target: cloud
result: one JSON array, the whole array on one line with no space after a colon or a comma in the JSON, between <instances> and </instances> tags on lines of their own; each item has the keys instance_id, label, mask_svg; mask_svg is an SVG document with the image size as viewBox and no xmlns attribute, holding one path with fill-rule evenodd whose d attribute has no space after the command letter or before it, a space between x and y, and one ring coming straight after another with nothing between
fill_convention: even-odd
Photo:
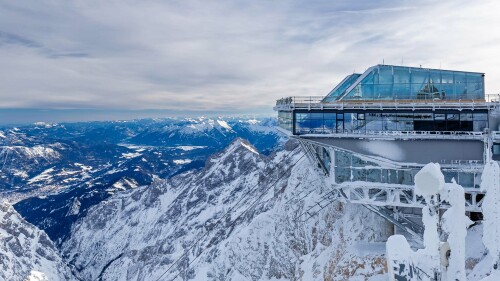
<instances>
[{"instance_id":1,"label":"cloud","mask_svg":"<svg viewBox=\"0 0 500 281\"><path fill-rule=\"evenodd\" d=\"M493 78L500 74L496 67L500 59L496 54L500 40L500 34L494 30L500 23L496 13L500 5L493 1L413 1L409 4L393 1L296 1L145 1L119 0L105 1L16 1L0 0L0 62L0 99L2 108L47 108L154 109L251 112L271 109L276 98L293 95L324 95L348 73L364 71L369 66L380 63L410 65L486 72L487 91L493 93L500 89L500 81Z\"/></svg>"}]
</instances>

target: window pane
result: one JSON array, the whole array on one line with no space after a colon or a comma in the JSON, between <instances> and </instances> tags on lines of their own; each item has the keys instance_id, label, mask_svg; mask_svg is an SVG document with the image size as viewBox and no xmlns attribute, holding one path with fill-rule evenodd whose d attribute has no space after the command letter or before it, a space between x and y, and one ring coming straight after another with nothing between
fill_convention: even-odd
<instances>
[{"instance_id":1,"label":"window pane","mask_svg":"<svg viewBox=\"0 0 500 281\"><path fill-rule=\"evenodd\" d=\"M410 73L409 68L405 67L394 67L394 84L409 84L410 82Z\"/></svg>"},{"instance_id":2,"label":"window pane","mask_svg":"<svg viewBox=\"0 0 500 281\"><path fill-rule=\"evenodd\" d=\"M383 124L382 115L379 113L368 113L365 115L366 123L366 130L369 131L381 131L383 128Z\"/></svg>"},{"instance_id":3,"label":"window pane","mask_svg":"<svg viewBox=\"0 0 500 281\"><path fill-rule=\"evenodd\" d=\"M393 131L397 130L397 115L393 113L384 113L382 114L383 120L383 130L388 131Z\"/></svg>"},{"instance_id":4,"label":"window pane","mask_svg":"<svg viewBox=\"0 0 500 281\"><path fill-rule=\"evenodd\" d=\"M392 70L392 66L379 66L379 84L391 84L393 83Z\"/></svg>"},{"instance_id":5,"label":"window pane","mask_svg":"<svg viewBox=\"0 0 500 281\"><path fill-rule=\"evenodd\" d=\"M473 115L473 119L474 121L478 120L477 121L481 120L482 121L486 121L487 119L487 114L485 113L474 113Z\"/></svg>"},{"instance_id":6,"label":"window pane","mask_svg":"<svg viewBox=\"0 0 500 281\"><path fill-rule=\"evenodd\" d=\"M460 120L463 121L472 121L473 119L473 114L471 113L461 113L460 116Z\"/></svg>"},{"instance_id":7,"label":"window pane","mask_svg":"<svg viewBox=\"0 0 500 281\"><path fill-rule=\"evenodd\" d=\"M310 113L310 118L313 119L323 119L323 113Z\"/></svg>"}]
</instances>

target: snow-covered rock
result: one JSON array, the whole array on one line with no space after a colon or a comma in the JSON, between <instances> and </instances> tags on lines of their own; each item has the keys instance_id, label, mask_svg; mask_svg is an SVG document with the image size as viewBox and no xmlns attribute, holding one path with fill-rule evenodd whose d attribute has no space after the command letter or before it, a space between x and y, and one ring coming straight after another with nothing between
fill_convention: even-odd
<instances>
[{"instance_id":1,"label":"snow-covered rock","mask_svg":"<svg viewBox=\"0 0 500 281\"><path fill-rule=\"evenodd\" d=\"M361 206L336 202L326 206L316 217L303 221L300 215L323 195L320 191L326 186L296 145L288 143L285 150L267 157L254 152L255 148L242 139L237 139L228 147L208 160L204 169L200 171L191 171L166 180L158 181L148 187L141 187L118 194L90 209L88 215L73 227L71 237L62 246L63 256L83 280L158 280L171 280L177 275L193 280L365 280L383 277L385 260L383 242L393 230L386 222Z\"/></svg>"},{"instance_id":2,"label":"snow-covered rock","mask_svg":"<svg viewBox=\"0 0 500 281\"><path fill-rule=\"evenodd\" d=\"M46 234L34 226L26 222L15 210L9 203L0 203L0 280L12 281L37 280L75 280L69 269L63 262L59 254L57 249Z\"/></svg>"}]
</instances>

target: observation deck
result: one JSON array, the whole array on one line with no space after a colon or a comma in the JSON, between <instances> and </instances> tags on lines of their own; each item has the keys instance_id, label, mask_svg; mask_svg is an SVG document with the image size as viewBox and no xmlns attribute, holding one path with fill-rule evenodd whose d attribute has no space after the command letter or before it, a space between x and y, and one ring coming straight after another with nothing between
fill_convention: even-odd
<instances>
[{"instance_id":1,"label":"observation deck","mask_svg":"<svg viewBox=\"0 0 500 281\"><path fill-rule=\"evenodd\" d=\"M454 181L464 187L466 195L467 212L480 213L483 194L479 190L484 162L493 160L500 161L500 95L485 95L483 73L384 65L377 65L367 69L364 73L348 75L325 96L288 97L277 100L273 110L278 111L279 130L298 141L315 169L331 178L331 192L327 193L324 200L313 207L306 216L310 215L314 210L333 200L345 200L349 202L362 204L413 235L418 232L412 222L404 217L423 206L422 199L413 193L414 175L428 162L440 163L447 184ZM446 208L446 201L441 205Z\"/></svg>"}]
</instances>

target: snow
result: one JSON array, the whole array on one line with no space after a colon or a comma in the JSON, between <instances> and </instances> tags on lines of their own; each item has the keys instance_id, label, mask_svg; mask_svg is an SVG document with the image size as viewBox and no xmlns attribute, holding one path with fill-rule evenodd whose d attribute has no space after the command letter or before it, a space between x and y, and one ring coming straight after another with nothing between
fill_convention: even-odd
<instances>
[{"instance_id":1,"label":"snow","mask_svg":"<svg viewBox=\"0 0 500 281\"><path fill-rule=\"evenodd\" d=\"M429 163L422 168L415 176L415 191L417 195L421 195L427 197L434 195L440 192L444 187L444 176L441 171L439 164L435 163Z\"/></svg>"},{"instance_id":2,"label":"snow","mask_svg":"<svg viewBox=\"0 0 500 281\"><path fill-rule=\"evenodd\" d=\"M253 146L247 144L243 142L241 142L241 145L253 153L258 154L259 154L256 150L256 149L252 147Z\"/></svg>"},{"instance_id":3,"label":"snow","mask_svg":"<svg viewBox=\"0 0 500 281\"><path fill-rule=\"evenodd\" d=\"M185 151L189 151L193 150L198 149L206 148L206 146L178 146L175 148Z\"/></svg>"},{"instance_id":4,"label":"snow","mask_svg":"<svg viewBox=\"0 0 500 281\"><path fill-rule=\"evenodd\" d=\"M74 198L72 205L67 214L67 216L73 215L77 215L80 211L81 203L75 196L75 200Z\"/></svg>"},{"instance_id":5,"label":"snow","mask_svg":"<svg viewBox=\"0 0 500 281\"><path fill-rule=\"evenodd\" d=\"M16 176L23 178L28 178L29 176L26 171L18 170L16 170L13 174Z\"/></svg>"},{"instance_id":6,"label":"snow","mask_svg":"<svg viewBox=\"0 0 500 281\"><path fill-rule=\"evenodd\" d=\"M246 121L248 123L252 125L255 125L261 122L255 119L250 119Z\"/></svg>"},{"instance_id":7,"label":"snow","mask_svg":"<svg viewBox=\"0 0 500 281\"><path fill-rule=\"evenodd\" d=\"M36 176L32 178L26 183L31 184L32 184L36 182L42 181L46 181L52 178L52 176L51 174L54 170L53 166L52 168L47 169L43 171L43 172Z\"/></svg>"},{"instance_id":8,"label":"snow","mask_svg":"<svg viewBox=\"0 0 500 281\"><path fill-rule=\"evenodd\" d=\"M91 171L92 169L92 167L91 166L87 166L83 164L75 162L74 165L80 167L82 170L87 171Z\"/></svg>"},{"instance_id":9,"label":"snow","mask_svg":"<svg viewBox=\"0 0 500 281\"><path fill-rule=\"evenodd\" d=\"M134 153L122 153L121 157L120 158L130 159L138 157L142 155L141 153L136 152Z\"/></svg>"},{"instance_id":10,"label":"snow","mask_svg":"<svg viewBox=\"0 0 500 281\"><path fill-rule=\"evenodd\" d=\"M2 261L2 270L0 270L0 280L18 281L63 280L75 280L70 272L69 268L63 263L58 251L45 233L34 226L26 222L9 203L3 201L0 205L0 261Z\"/></svg>"},{"instance_id":11,"label":"snow","mask_svg":"<svg viewBox=\"0 0 500 281\"><path fill-rule=\"evenodd\" d=\"M0 132L0 138L6 138L5 134L1 131Z\"/></svg>"},{"instance_id":12,"label":"snow","mask_svg":"<svg viewBox=\"0 0 500 281\"><path fill-rule=\"evenodd\" d=\"M481 191L487 192L482 205L484 219L483 221L484 227L483 242L488 250L488 253L492 259L491 269L495 264L499 266L500 248L500 168L497 162L491 161L485 165L481 178Z\"/></svg>"},{"instance_id":13,"label":"snow","mask_svg":"<svg viewBox=\"0 0 500 281\"><path fill-rule=\"evenodd\" d=\"M193 161L190 159L177 159L172 161L177 165L182 165L191 163Z\"/></svg>"},{"instance_id":14,"label":"snow","mask_svg":"<svg viewBox=\"0 0 500 281\"><path fill-rule=\"evenodd\" d=\"M487 277L481 280L482 281L499 281L500 279L500 270L493 270L491 274Z\"/></svg>"},{"instance_id":15,"label":"snow","mask_svg":"<svg viewBox=\"0 0 500 281\"><path fill-rule=\"evenodd\" d=\"M464 189L459 185L454 182L445 185L445 190L440 193L442 199L450 203L450 208L442 215L442 226L444 231L448 233L448 237L447 241L450 248L450 257L448 263L449 265L446 271L446 279L451 281L460 280L466 280L465 261L466 254L465 241L467 234L467 228L472 222L465 214L465 200Z\"/></svg>"},{"instance_id":16,"label":"snow","mask_svg":"<svg viewBox=\"0 0 500 281\"><path fill-rule=\"evenodd\" d=\"M63 243L62 252L76 267L83 268L79 273L82 280L95 280L103 270L103 266L110 263L103 275L103 280L155 280L198 239L202 238L188 254L190 261L204 249L203 253L191 266L187 272L190 280L312 280L382 280L378 276L384 273L383 248L378 244L371 247L360 243L385 240L389 232L388 223L373 213L358 205L337 202L328 206L316 217L304 223L297 223L297 214L318 200L322 195L319 191L325 184L305 159L294 165L303 155L299 148L292 152L281 151L270 157L262 157L243 145L252 146L245 141L236 140L222 152L211 157L203 170L196 170L178 175L168 180L157 180L154 185L116 193L107 200L90 209L86 217L76 223L69 240ZM207 237L202 235L231 208L233 209L223 224ZM170 281L183 267L175 266L163 277ZM278 175L289 174L276 182ZM269 171L274 171L272 176L265 176ZM122 253L121 258L109 263ZM252 203L260 197L257 206ZM308 196L301 192L308 189Z\"/></svg>"},{"instance_id":17,"label":"snow","mask_svg":"<svg viewBox=\"0 0 500 281\"><path fill-rule=\"evenodd\" d=\"M226 121L222 120L217 120L217 123L222 127L228 130L232 130L232 126L231 128Z\"/></svg>"},{"instance_id":18,"label":"snow","mask_svg":"<svg viewBox=\"0 0 500 281\"><path fill-rule=\"evenodd\" d=\"M438 230L439 219L438 210L436 199L438 192L444 188L444 177L440 169L439 164L429 163L418 172L415 177L415 193L424 196L426 204L422 211L422 220L424 227L424 248L413 252L410 247L405 237L400 235L391 236L387 242L388 267L390 268L389 275L394 277L396 273L392 270L399 268L401 264L405 265L405 271L397 273L407 280L419 280L412 276L412 270L417 269L422 271L428 275L433 276L435 271L439 271L441 266L440 251L441 243ZM460 250L464 251L464 247ZM456 257L460 257L459 253Z\"/></svg>"},{"instance_id":19,"label":"snow","mask_svg":"<svg viewBox=\"0 0 500 281\"><path fill-rule=\"evenodd\" d=\"M42 272L34 270L32 271L31 271L29 276L28 277L27 281L49 281L49 280L46 275Z\"/></svg>"}]
</instances>

